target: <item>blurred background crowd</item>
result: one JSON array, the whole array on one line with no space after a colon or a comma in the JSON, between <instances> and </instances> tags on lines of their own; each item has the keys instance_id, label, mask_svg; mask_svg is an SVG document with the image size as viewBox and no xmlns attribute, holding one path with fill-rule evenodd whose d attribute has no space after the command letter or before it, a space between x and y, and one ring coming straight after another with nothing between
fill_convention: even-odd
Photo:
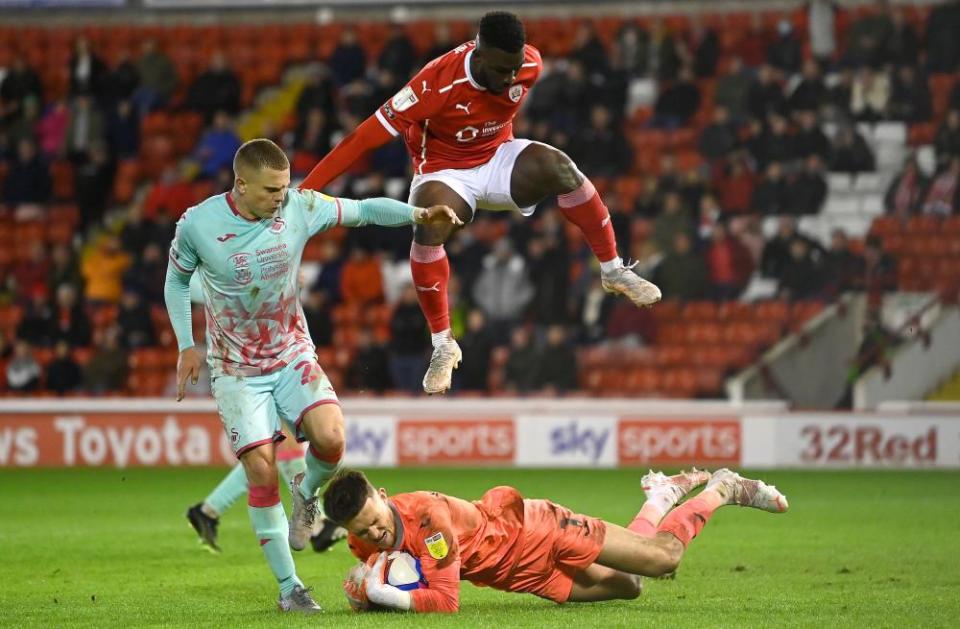
<instances>
[{"instance_id":1,"label":"blurred background crowd","mask_svg":"<svg viewBox=\"0 0 960 629\"><path fill-rule=\"evenodd\" d=\"M722 395L722 381L847 290L947 290L960 279L957 213L960 202L960 2L911 8L882 2L845 9L814 0L791 11L528 20L529 41L544 52L544 72L514 126L514 135L550 143L567 152L596 184L611 212L621 254L662 287L666 302L646 311L604 294L590 251L547 199L532 217L484 212L446 248L451 259L453 328L466 357L454 380L457 392L558 394L574 391L713 397ZM174 223L187 206L232 187L231 158L243 140L266 134L289 151L295 180L405 83L423 64L473 36L469 21L441 22L191 27L0 28L0 378L8 392L164 395L171 391L176 352L163 307L163 283ZM309 243L302 275L304 311L323 365L338 388L348 392L418 394L431 343L408 271L409 229L366 228L328 232ZM406 199L410 167L403 145L396 141L362 159L328 193L357 198L385 195ZM876 202L842 212L854 191ZM613 364L633 367L626 380L609 376ZM202 311L195 311L196 337L202 339Z\"/></svg>"}]
</instances>

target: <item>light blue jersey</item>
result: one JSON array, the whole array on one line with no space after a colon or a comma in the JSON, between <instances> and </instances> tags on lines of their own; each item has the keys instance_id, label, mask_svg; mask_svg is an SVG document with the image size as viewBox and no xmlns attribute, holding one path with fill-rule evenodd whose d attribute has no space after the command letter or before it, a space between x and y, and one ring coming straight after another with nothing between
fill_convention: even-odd
<instances>
[{"instance_id":1,"label":"light blue jersey","mask_svg":"<svg viewBox=\"0 0 960 629\"><path fill-rule=\"evenodd\" d=\"M225 374L250 376L265 375L281 369L299 355L315 352L299 301L298 273L305 243L314 234L338 225L358 226L370 223L393 226L413 224L413 207L388 199L355 200L335 198L314 191L290 189L282 206L272 219L246 219L237 212L230 193L216 195L187 210L177 224L176 235L172 244L165 292L168 308L181 351L193 345L190 323L189 299L183 288L192 273L198 272L204 289L209 367L213 378Z\"/></svg>"}]
</instances>

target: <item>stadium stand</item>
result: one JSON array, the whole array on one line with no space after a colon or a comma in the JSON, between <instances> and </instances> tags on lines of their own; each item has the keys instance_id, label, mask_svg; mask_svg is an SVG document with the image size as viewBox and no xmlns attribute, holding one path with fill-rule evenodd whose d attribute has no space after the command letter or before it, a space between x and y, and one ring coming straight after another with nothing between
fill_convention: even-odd
<instances>
[{"instance_id":1,"label":"stadium stand","mask_svg":"<svg viewBox=\"0 0 960 629\"><path fill-rule=\"evenodd\" d=\"M511 361L545 356L549 326L561 325L576 364L578 389L597 395L718 397L724 380L809 319L844 290L936 291L953 300L960 278L960 92L956 59L941 59L925 35L947 7L840 8L833 17L839 48L825 55L813 51L807 10L526 20L530 43L541 49L547 66L514 133L563 147L588 172L609 205L623 255L637 259L642 272L683 288L683 299L668 299L647 312L627 310L598 290L594 265L576 230L555 219L552 199L530 220L483 214L448 251L455 260L454 331L471 337L472 359L489 366L485 378L454 380L460 392L553 394L575 391L540 373L529 384L512 381ZM385 21L328 24L31 26L0 26L0 201L0 379L7 394L52 395L48 371L53 361L75 361L85 377L58 392L168 396L177 355L162 302L162 277L174 220L189 206L232 185L228 163L209 163L209 152L257 135L271 135L289 150L295 176L302 176L334 143L402 85ZM410 394L395 383L357 379L367 361L391 362L410 350L391 337L404 283L409 232L332 230L314 239L305 250L306 294L323 293L307 320L332 325L331 341L318 349L321 363L339 389L353 383L371 393ZM537 296L520 317L504 326L469 327L483 258L500 239L511 240ZM408 167L402 148L381 148L330 192L358 197L386 194L405 199ZM401 31L418 55L413 68L473 35L469 21L446 22L450 41L437 41L434 22L407 22ZM372 272L384 287L369 308L341 286L341 277ZM80 271L85 263L113 274L118 290L94 293ZM872 28L890 28L889 45L866 48L855 35ZM360 54L360 76L343 77L330 61ZM58 289L66 283L84 295L78 306L58 302ZM532 330L531 347L511 348L511 329ZM70 333L77 319L86 317L93 331L85 341ZM148 324L145 336L128 333L133 321ZM58 341L70 342L73 354L55 355ZM202 313L196 312L197 337L201 339ZM119 236L120 251L111 250L111 235Z\"/></svg>"}]
</instances>

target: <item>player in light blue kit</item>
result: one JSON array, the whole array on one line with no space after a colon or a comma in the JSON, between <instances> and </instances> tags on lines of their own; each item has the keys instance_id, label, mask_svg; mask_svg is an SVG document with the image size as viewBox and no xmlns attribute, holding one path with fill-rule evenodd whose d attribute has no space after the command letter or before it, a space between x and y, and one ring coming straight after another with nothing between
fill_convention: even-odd
<instances>
[{"instance_id":1,"label":"player in light blue kit","mask_svg":"<svg viewBox=\"0 0 960 629\"><path fill-rule=\"evenodd\" d=\"M268 139L254 139L241 146L234 158L235 185L230 192L212 197L186 211L179 222L171 248L164 297L181 353L177 365L178 400L182 399L187 379L196 384L202 360L192 338L189 279L197 271L204 289L209 367L213 392L224 429L247 475L250 520L272 571L280 586L279 609L312 613L321 610L297 576L290 549L302 550L309 538L317 508L316 493L339 467L345 444L343 420L337 396L317 361L299 301L298 274L304 244L314 234L338 225L353 227L371 224L390 226L436 223L461 224L452 210L445 206L418 208L386 198L358 201L334 198L310 190L290 190L289 161L281 149ZM288 527L279 494L275 444L282 439L281 420L299 441L308 441L305 473L297 476L292 484L294 510Z\"/></svg>"}]
</instances>

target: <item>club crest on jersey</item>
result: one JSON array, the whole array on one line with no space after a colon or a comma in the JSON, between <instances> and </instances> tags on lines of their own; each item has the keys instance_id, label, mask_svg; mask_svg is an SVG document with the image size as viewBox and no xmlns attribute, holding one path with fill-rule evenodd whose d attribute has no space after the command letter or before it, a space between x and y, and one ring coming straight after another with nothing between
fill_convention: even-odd
<instances>
[{"instance_id":1,"label":"club crest on jersey","mask_svg":"<svg viewBox=\"0 0 960 629\"><path fill-rule=\"evenodd\" d=\"M274 218L273 223L270 228L271 233L279 234L285 230L286 225L285 221L280 217Z\"/></svg>"},{"instance_id":2,"label":"club crest on jersey","mask_svg":"<svg viewBox=\"0 0 960 629\"><path fill-rule=\"evenodd\" d=\"M235 280L241 285L249 284L252 280L252 273L250 269L250 253L242 252L233 255L228 259L234 264Z\"/></svg>"},{"instance_id":3,"label":"club crest on jersey","mask_svg":"<svg viewBox=\"0 0 960 629\"><path fill-rule=\"evenodd\" d=\"M510 87L508 95L511 101L515 103L519 101L523 94L523 87L520 85L514 85Z\"/></svg>"},{"instance_id":4,"label":"club crest on jersey","mask_svg":"<svg viewBox=\"0 0 960 629\"><path fill-rule=\"evenodd\" d=\"M446 540L441 532L438 532L424 539L429 555L437 560L441 560L447 556L449 549Z\"/></svg>"},{"instance_id":5,"label":"club crest on jersey","mask_svg":"<svg viewBox=\"0 0 960 629\"><path fill-rule=\"evenodd\" d=\"M394 110L399 113L405 111L417 103L418 99L413 90L410 86L406 86L397 93L391 100L391 104Z\"/></svg>"}]
</instances>

